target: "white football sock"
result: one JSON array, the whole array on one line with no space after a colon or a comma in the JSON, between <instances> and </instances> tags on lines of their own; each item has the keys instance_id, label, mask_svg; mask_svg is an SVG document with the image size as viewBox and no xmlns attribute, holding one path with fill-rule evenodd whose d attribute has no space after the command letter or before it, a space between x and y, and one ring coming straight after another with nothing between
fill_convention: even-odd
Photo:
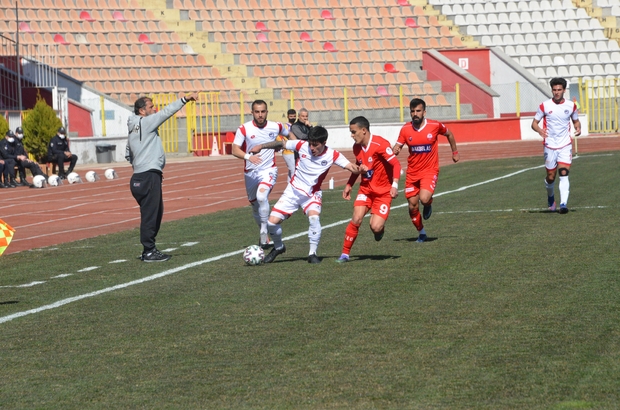
<instances>
[{"instance_id":1,"label":"white football sock","mask_svg":"<svg viewBox=\"0 0 620 410\"><path fill-rule=\"evenodd\" d=\"M559 188L560 194L560 203L566 205L568 201L570 185L568 176L560 176Z\"/></svg>"},{"instance_id":2,"label":"white football sock","mask_svg":"<svg viewBox=\"0 0 620 410\"><path fill-rule=\"evenodd\" d=\"M261 232L263 232L267 229L262 229L261 224L261 218L259 212L259 205L257 201L253 201L255 202L251 202L253 216L257 224L261 229Z\"/></svg>"},{"instance_id":3,"label":"white football sock","mask_svg":"<svg viewBox=\"0 0 620 410\"><path fill-rule=\"evenodd\" d=\"M316 254L321 235L322 228L320 224L320 218L318 215L309 216L309 227L308 234L310 246L309 254Z\"/></svg>"},{"instance_id":4,"label":"white football sock","mask_svg":"<svg viewBox=\"0 0 620 410\"><path fill-rule=\"evenodd\" d=\"M554 195L554 187L555 181L551 183L548 183L545 177L545 185L547 192L548 197L550 197Z\"/></svg>"},{"instance_id":5,"label":"white football sock","mask_svg":"<svg viewBox=\"0 0 620 410\"><path fill-rule=\"evenodd\" d=\"M267 230L270 236L274 243L274 248L279 249L283 247L282 236L282 229L281 224L274 224L270 222L267 222Z\"/></svg>"}]
</instances>

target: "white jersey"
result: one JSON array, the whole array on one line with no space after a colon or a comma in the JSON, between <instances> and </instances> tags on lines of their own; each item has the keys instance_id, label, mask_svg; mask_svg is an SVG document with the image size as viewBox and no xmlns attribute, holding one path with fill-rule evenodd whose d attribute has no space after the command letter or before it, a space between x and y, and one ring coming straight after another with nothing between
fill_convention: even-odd
<instances>
[{"instance_id":1,"label":"white jersey","mask_svg":"<svg viewBox=\"0 0 620 410\"><path fill-rule=\"evenodd\" d=\"M341 153L327 146L320 156L313 156L307 140L288 140L285 145L285 149L296 150L299 154L299 159L297 163L295 171L289 183L293 187L311 197L316 192L321 190L321 185L327 174L331 166L334 164L344 168L350 163Z\"/></svg>"},{"instance_id":2,"label":"white jersey","mask_svg":"<svg viewBox=\"0 0 620 410\"><path fill-rule=\"evenodd\" d=\"M536 122L544 119L543 128L547 128L547 137L544 142L546 147L553 149L558 149L572 144L571 133L572 121L579 120L576 104L572 101L564 99L559 104L554 102L552 98L540 104L535 115Z\"/></svg>"},{"instance_id":3,"label":"white jersey","mask_svg":"<svg viewBox=\"0 0 620 410\"><path fill-rule=\"evenodd\" d=\"M254 121L250 121L240 126L236 133L233 143L241 147L241 149L247 152L256 145L263 144L275 141L278 135L288 136L288 129L278 122L268 121L264 127L260 128L255 125ZM256 165L246 160L244 170L245 172L254 171L262 171L276 166L275 159L274 150L261 150L260 155L262 160L260 164Z\"/></svg>"}]
</instances>

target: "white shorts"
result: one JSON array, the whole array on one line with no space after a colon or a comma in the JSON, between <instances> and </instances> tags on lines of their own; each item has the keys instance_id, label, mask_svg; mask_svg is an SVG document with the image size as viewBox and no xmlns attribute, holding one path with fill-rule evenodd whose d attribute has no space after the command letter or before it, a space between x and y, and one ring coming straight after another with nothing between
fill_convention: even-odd
<instances>
[{"instance_id":1,"label":"white shorts","mask_svg":"<svg viewBox=\"0 0 620 410\"><path fill-rule=\"evenodd\" d=\"M294 188L289 184L278 201L274 206L270 215L278 217L281 219L286 219L292 215L300 207L306 215L311 210L317 211L320 214L322 206L322 191L315 192L312 196L308 197L307 194Z\"/></svg>"},{"instance_id":2,"label":"white shorts","mask_svg":"<svg viewBox=\"0 0 620 410\"><path fill-rule=\"evenodd\" d=\"M572 161L572 144L568 145L558 149L553 149L545 147L544 150L545 165L546 169L551 170L558 168L558 164L564 164L571 165Z\"/></svg>"},{"instance_id":3,"label":"white shorts","mask_svg":"<svg viewBox=\"0 0 620 410\"><path fill-rule=\"evenodd\" d=\"M258 171L252 171L245 173L245 183L248 199L251 203L256 200L256 195L260 184L271 190L276 183L278 174L277 167L273 167L266 170Z\"/></svg>"}]
</instances>

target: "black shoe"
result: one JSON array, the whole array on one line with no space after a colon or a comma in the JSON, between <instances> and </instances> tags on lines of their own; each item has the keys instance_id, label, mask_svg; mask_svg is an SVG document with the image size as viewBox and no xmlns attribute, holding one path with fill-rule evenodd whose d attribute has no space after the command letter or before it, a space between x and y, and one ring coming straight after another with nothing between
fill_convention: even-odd
<instances>
[{"instance_id":1,"label":"black shoe","mask_svg":"<svg viewBox=\"0 0 620 410\"><path fill-rule=\"evenodd\" d=\"M286 252L286 248L283 244L283 247L279 249L273 248L267 256L266 255L263 262L265 263L269 263L273 262L278 255Z\"/></svg>"},{"instance_id":2,"label":"black shoe","mask_svg":"<svg viewBox=\"0 0 620 410\"><path fill-rule=\"evenodd\" d=\"M378 233L374 233L374 238L376 242L381 241L384 235L384 228L382 231Z\"/></svg>"},{"instance_id":3,"label":"black shoe","mask_svg":"<svg viewBox=\"0 0 620 410\"><path fill-rule=\"evenodd\" d=\"M565 204L560 204L559 211L560 214L566 214L570 211L569 210Z\"/></svg>"},{"instance_id":4,"label":"black shoe","mask_svg":"<svg viewBox=\"0 0 620 410\"><path fill-rule=\"evenodd\" d=\"M145 253L142 254L142 261L147 262L161 262L168 261L173 256L165 254L164 254L159 251L160 250L155 249L155 250Z\"/></svg>"},{"instance_id":5,"label":"black shoe","mask_svg":"<svg viewBox=\"0 0 620 410\"><path fill-rule=\"evenodd\" d=\"M6 186L6 187L11 188L16 188L17 186L16 182L14 181L16 180L11 179L7 185Z\"/></svg>"},{"instance_id":6,"label":"black shoe","mask_svg":"<svg viewBox=\"0 0 620 410\"><path fill-rule=\"evenodd\" d=\"M0 181L0 189L5 188L7 187Z\"/></svg>"},{"instance_id":7,"label":"black shoe","mask_svg":"<svg viewBox=\"0 0 620 410\"><path fill-rule=\"evenodd\" d=\"M19 186L29 186L31 185L27 182L26 178L20 178L20 182L16 184Z\"/></svg>"},{"instance_id":8,"label":"black shoe","mask_svg":"<svg viewBox=\"0 0 620 410\"><path fill-rule=\"evenodd\" d=\"M423 218L424 220L428 220L431 217L432 213L432 205L429 204L428 206L424 206L423 209Z\"/></svg>"},{"instance_id":9,"label":"black shoe","mask_svg":"<svg viewBox=\"0 0 620 410\"><path fill-rule=\"evenodd\" d=\"M308 257L308 263L315 264L321 263L321 261L316 254L310 254Z\"/></svg>"},{"instance_id":10,"label":"black shoe","mask_svg":"<svg viewBox=\"0 0 620 410\"><path fill-rule=\"evenodd\" d=\"M59 174L59 179L64 180L68 179L66 178L68 177L64 174Z\"/></svg>"}]
</instances>

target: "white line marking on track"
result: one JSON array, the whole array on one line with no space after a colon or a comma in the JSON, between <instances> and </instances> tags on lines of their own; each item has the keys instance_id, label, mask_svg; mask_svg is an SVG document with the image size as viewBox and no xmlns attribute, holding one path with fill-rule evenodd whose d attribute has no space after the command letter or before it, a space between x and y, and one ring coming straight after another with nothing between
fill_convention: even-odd
<instances>
[{"instance_id":1,"label":"white line marking on track","mask_svg":"<svg viewBox=\"0 0 620 410\"><path fill-rule=\"evenodd\" d=\"M92 267L87 267L79 270L76 272L86 272L98 269L101 268L98 266L90 266Z\"/></svg>"},{"instance_id":2,"label":"white line marking on track","mask_svg":"<svg viewBox=\"0 0 620 410\"><path fill-rule=\"evenodd\" d=\"M61 300L51 304L1 317L0 318L0 324L8 322L18 318L34 314L53 309L78 301L132 286L148 282L208 263L216 261L243 253L245 248L187 264L136 280L117 285L92 292ZM445 195L463 191L468 189L511 177L532 170L544 167L544 165L524 169L504 176L491 179L474 184L462 187L455 190L438 193L435 196ZM323 230L348 223L350 219L346 219L323 226ZM288 240L307 235L307 231L292 235L282 239ZM391 209L407 206L407 203L393 207Z\"/></svg>"}]
</instances>

